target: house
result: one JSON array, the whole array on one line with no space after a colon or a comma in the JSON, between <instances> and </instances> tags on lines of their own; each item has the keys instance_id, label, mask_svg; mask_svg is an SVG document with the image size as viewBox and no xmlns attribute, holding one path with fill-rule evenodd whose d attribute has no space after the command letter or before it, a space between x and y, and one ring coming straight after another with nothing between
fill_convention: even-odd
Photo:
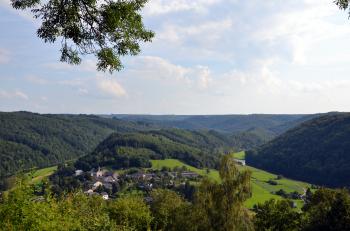
<instances>
[{"instance_id":1,"label":"house","mask_svg":"<svg viewBox=\"0 0 350 231\"><path fill-rule=\"evenodd\" d=\"M141 173L133 173L135 174L127 175L127 176L133 179L143 179L145 176L145 174Z\"/></svg>"},{"instance_id":2,"label":"house","mask_svg":"<svg viewBox=\"0 0 350 231\"><path fill-rule=\"evenodd\" d=\"M94 183L93 186L93 190L94 190L99 187L104 185L103 184L103 183L99 181L98 181Z\"/></svg>"},{"instance_id":3,"label":"house","mask_svg":"<svg viewBox=\"0 0 350 231\"><path fill-rule=\"evenodd\" d=\"M97 172L96 173L96 177L103 177L104 173L104 171L100 169L102 168L99 167Z\"/></svg>"},{"instance_id":4,"label":"house","mask_svg":"<svg viewBox=\"0 0 350 231\"><path fill-rule=\"evenodd\" d=\"M149 180L150 179L154 178L156 175L153 173L147 173L143 175L143 179Z\"/></svg>"},{"instance_id":5,"label":"house","mask_svg":"<svg viewBox=\"0 0 350 231\"><path fill-rule=\"evenodd\" d=\"M90 173L91 177L96 177L96 173L94 168L90 170Z\"/></svg>"},{"instance_id":6,"label":"house","mask_svg":"<svg viewBox=\"0 0 350 231\"><path fill-rule=\"evenodd\" d=\"M108 177L104 177L103 180L104 182L108 183L112 183L116 182L115 178L114 178L111 176L106 176Z\"/></svg>"},{"instance_id":7,"label":"house","mask_svg":"<svg viewBox=\"0 0 350 231\"><path fill-rule=\"evenodd\" d=\"M76 170L75 172L75 176L79 176L83 174L83 170Z\"/></svg>"},{"instance_id":8,"label":"house","mask_svg":"<svg viewBox=\"0 0 350 231\"><path fill-rule=\"evenodd\" d=\"M112 184L110 183L104 183L103 186L107 189L112 190L113 188Z\"/></svg>"},{"instance_id":9,"label":"house","mask_svg":"<svg viewBox=\"0 0 350 231\"><path fill-rule=\"evenodd\" d=\"M102 192L101 195L104 200L108 200L109 198L109 197L108 193L104 192Z\"/></svg>"},{"instance_id":10,"label":"house","mask_svg":"<svg viewBox=\"0 0 350 231\"><path fill-rule=\"evenodd\" d=\"M94 191L91 189L88 190L84 192L84 193L90 196L94 194Z\"/></svg>"},{"instance_id":11,"label":"house","mask_svg":"<svg viewBox=\"0 0 350 231\"><path fill-rule=\"evenodd\" d=\"M234 161L237 162L235 163L243 166L247 165L246 164L245 160L238 159L234 159Z\"/></svg>"},{"instance_id":12,"label":"house","mask_svg":"<svg viewBox=\"0 0 350 231\"><path fill-rule=\"evenodd\" d=\"M116 172L114 172L112 176L114 179L118 179L119 178L119 174Z\"/></svg>"},{"instance_id":13,"label":"house","mask_svg":"<svg viewBox=\"0 0 350 231\"><path fill-rule=\"evenodd\" d=\"M199 176L199 174L192 172L182 172L181 175L182 177L189 178L195 178Z\"/></svg>"},{"instance_id":14,"label":"house","mask_svg":"<svg viewBox=\"0 0 350 231\"><path fill-rule=\"evenodd\" d=\"M167 175L173 179L175 178L177 174L175 173L177 172L168 172Z\"/></svg>"},{"instance_id":15,"label":"house","mask_svg":"<svg viewBox=\"0 0 350 231\"><path fill-rule=\"evenodd\" d=\"M106 177L109 176L113 177L114 173L110 171L105 171L103 175L104 176Z\"/></svg>"}]
</instances>

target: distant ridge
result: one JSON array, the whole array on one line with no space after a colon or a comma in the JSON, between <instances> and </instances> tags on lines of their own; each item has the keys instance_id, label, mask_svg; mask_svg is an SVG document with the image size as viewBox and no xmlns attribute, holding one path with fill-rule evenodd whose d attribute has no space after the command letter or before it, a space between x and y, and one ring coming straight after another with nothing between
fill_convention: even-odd
<instances>
[{"instance_id":1,"label":"distant ridge","mask_svg":"<svg viewBox=\"0 0 350 231\"><path fill-rule=\"evenodd\" d=\"M274 136L278 135L295 126L309 119L319 116L319 114L268 114L232 115L134 115L123 114L119 115L109 115L108 117L117 118L130 121L140 121L164 126L195 130L214 130L220 132L233 133L247 131L251 129L257 129L273 135Z\"/></svg>"}]
</instances>

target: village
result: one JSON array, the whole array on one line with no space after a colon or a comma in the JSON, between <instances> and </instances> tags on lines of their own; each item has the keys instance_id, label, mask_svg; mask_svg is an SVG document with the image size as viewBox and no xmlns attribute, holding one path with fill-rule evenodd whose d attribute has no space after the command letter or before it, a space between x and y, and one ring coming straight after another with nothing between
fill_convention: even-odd
<instances>
[{"instance_id":1,"label":"village","mask_svg":"<svg viewBox=\"0 0 350 231\"><path fill-rule=\"evenodd\" d=\"M100 196L105 200L116 198L118 193L129 192L133 192L146 193L151 191L155 188L167 188L172 189L183 186L191 182L198 182L201 177L199 174L189 171L184 167L175 167L174 169L164 168L160 170L146 169L148 170L140 169L130 169L123 171L112 171L105 169L99 167L97 170L93 169L87 172L80 170L75 170L74 177L84 179L83 186L84 193L90 196Z\"/></svg>"}]
</instances>

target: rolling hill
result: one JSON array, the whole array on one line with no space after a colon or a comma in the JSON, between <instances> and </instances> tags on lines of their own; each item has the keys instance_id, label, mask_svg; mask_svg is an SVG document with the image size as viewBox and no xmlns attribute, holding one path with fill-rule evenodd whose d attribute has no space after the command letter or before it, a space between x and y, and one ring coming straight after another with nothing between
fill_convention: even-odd
<instances>
[{"instance_id":1,"label":"rolling hill","mask_svg":"<svg viewBox=\"0 0 350 231\"><path fill-rule=\"evenodd\" d=\"M75 166L80 169L87 170L99 167L108 166L116 169L134 167L151 167L151 160L172 158L181 160L190 165L197 167L209 167L214 168L218 167L219 156L225 152L229 152L232 148L229 143L217 136L218 134L210 132L196 132L177 129L148 131L130 133L126 134L114 133L98 145L96 149L91 153L77 160Z\"/></svg>"},{"instance_id":2,"label":"rolling hill","mask_svg":"<svg viewBox=\"0 0 350 231\"><path fill-rule=\"evenodd\" d=\"M10 113L0 112L0 177L10 175L21 169L28 169L34 167L46 167L68 160L75 159L86 154L91 152L100 142L113 132L128 132L151 129L151 127L145 124L124 121L117 119L107 119L91 115L48 115L25 112L16 112Z\"/></svg>"},{"instance_id":3,"label":"rolling hill","mask_svg":"<svg viewBox=\"0 0 350 231\"><path fill-rule=\"evenodd\" d=\"M295 128L290 130L272 141L252 151L248 151L246 156L247 164L295 179L301 180L320 185L336 187L350 186L350 113L330 113L303 123Z\"/></svg>"}]
</instances>

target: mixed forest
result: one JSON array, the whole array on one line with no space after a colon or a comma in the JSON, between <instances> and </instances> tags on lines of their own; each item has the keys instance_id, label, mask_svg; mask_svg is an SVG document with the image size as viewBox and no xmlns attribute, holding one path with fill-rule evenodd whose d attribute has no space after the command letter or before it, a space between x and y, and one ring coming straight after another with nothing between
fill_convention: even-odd
<instances>
[{"instance_id":1,"label":"mixed forest","mask_svg":"<svg viewBox=\"0 0 350 231\"><path fill-rule=\"evenodd\" d=\"M258 168L260 168L292 178L320 185L331 187L350 187L350 167L350 113L331 113L305 122L281 135L272 141L255 149L248 151L246 157L247 163Z\"/></svg>"}]
</instances>

